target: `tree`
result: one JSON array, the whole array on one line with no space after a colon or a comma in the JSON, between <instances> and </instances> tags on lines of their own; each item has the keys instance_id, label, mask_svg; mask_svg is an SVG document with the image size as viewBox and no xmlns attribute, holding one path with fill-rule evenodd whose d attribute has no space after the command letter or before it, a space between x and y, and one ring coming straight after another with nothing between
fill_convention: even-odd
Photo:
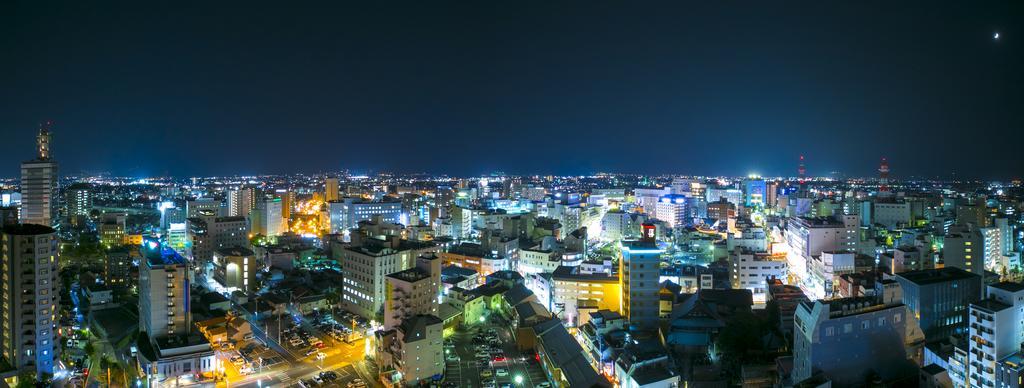
<instances>
[{"instance_id":1,"label":"tree","mask_svg":"<svg viewBox=\"0 0 1024 388\"><path fill-rule=\"evenodd\" d=\"M94 354L95 350L95 348L92 342L87 342L84 348L85 353L91 358Z\"/></svg>"},{"instance_id":2,"label":"tree","mask_svg":"<svg viewBox=\"0 0 1024 388\"><path fill-rule=\"evenodd\" d=\"M35 388L36 377L35 373L31 371L24 371L19 373L16 388Z\"/></svg>"}]
</instances>

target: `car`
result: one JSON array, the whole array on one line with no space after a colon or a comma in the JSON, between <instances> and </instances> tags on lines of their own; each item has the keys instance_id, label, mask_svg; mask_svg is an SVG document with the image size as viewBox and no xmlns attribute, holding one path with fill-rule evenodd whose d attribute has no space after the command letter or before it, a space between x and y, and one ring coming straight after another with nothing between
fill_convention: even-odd
<instances>
[{"instance_id":1,"label":"car","mask_svg":"<svg viewBox=\"0 0 1024 388\"><path fill-rule=\"evenodd\" d=\"M477 352L476 355L477 358L489 358L490 356L490 354L486 352Z\"/></svg>"},{"instance_id":2,"label":"car","mask_svg":"<svg viewBox=\"0 0 1024 388\"><path fill-rule=\"evenodd\" d=\"M325 383L325 381L319 376L315 376L312 378L317 385L320 385Z\"/></svg>"},{"instance_id":3,"label":"car","mask_svg":"<svg viewBox=\"0 0 1024 388\"><path fill-rule=\"evenodd\" d=\"M551 386L552 385L548 382L542 382L536 385L535 384L535 388L550 388Z\"/></svg>"},{"instance_id":4,"label":"car","mask_svg":"<svg viewBox=\"0 0 1024 388\"><path fill-rule=\"evenodd\" d=\"M305 379L307 380L302 380L300 381L300 385L307 388L311 387L315 387L317 386L316 382L312 379Z\"/></svg>"},{"instance_id":5,"label":"car","mask_svg":"<svg viewBox=\"0 0 1024 388\"><path fill-rule=\"evenodd\" d=\"M487 377L491 377L493 374L493 372L489 369L485 369L480 372L480 377L486 378Z\"/></svg>"},{"instance_id":6,"label":"car","mask_svg":"<svg viewBox=\"0 0 1024 388\"><path fill-rule=\"evenodd\" d=\"M338 379L339 377L337 373L333 371L326 371L320 373L321 378L327 381L333 381Z\"/></svg>"},{"instance_id":7,"label":"car","mask_svg":"<svg viewBox=\"0 0 1024 388\"><path fill-rule=\"evenodd\" d=\"M322 352L317 352L316 357L317 360L323 360L326 358L326 354Z\"/></svg>"},{"instance_id":8,"label":"car","mask_svg":"<svg viewBox=\"0 0 1024 388\"><path fill-rule=\"evenodd\" d=\"M481 387L484 388L495 388L495 383L493 379L486 379L481 381Z\"/></svg>"},{"instance_id":9,"label":"car","mask_svg":"<svg viewBox=\"0 0 1024 388\"><path fill-rule=\"evenodd\" d=\"M513 385L510 383L503 383L497 388L513 388Z\"/></svg>"},{"instance_id":10,"label":"car","mask_svg":"<svg viewBox=\"0 0 1024 388\"><path fill-rule=\"evenodd\" d=\"M507 377L509 374L508 370L503 368L499 368L495 370L495 372L496 376L501 377Z\"/></svg>"}]
</instances>

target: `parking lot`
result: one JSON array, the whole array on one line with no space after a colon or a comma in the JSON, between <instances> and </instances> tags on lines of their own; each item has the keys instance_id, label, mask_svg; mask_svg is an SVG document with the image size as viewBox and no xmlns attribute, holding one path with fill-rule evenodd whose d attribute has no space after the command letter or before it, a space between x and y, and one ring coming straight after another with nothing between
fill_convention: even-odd
<instances>
[{"instance_id":1,"label":"parking lot","mask_svg":"<svg viewBox=\"0 0 1024 388\"><path fill-rule=\"evenodd\" d=\"M550 386L545 375L534 354L524 354L517 349L515 341L511 335L508 324L494 317L495 322L476 326L463 330L457 330L445 343L446 365L446 384L455 387L480 387L485 388L508 387L545 387Z\"/></svg>"}]
</instances>

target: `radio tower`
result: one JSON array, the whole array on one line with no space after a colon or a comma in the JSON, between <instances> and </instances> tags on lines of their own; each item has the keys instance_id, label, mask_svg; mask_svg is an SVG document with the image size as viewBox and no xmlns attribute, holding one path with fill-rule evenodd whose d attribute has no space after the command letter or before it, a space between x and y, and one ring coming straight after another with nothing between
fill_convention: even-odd
<instances>
[{"instance_id":1,"label":"radio tower","mask_svg":"<svg viewBox=\"0 0 1024 388\"><path fill-rule=\"evenodd\" d=\"M881 192L889 192L888 182L889 166L886 158L882 156L879 170L879 183Z\"/></svg>"},{"instance_id":2,"label":"radio tower","mask_svg":"<svg viewBox=\"0 0 1024 388\"><path fill-rule=\"evenodd\" d=\"M799 191L800 195L805 193L806 171L804 160L804 156L800 154L799 159L798 173Z\"/></svg>"}]
</instances>

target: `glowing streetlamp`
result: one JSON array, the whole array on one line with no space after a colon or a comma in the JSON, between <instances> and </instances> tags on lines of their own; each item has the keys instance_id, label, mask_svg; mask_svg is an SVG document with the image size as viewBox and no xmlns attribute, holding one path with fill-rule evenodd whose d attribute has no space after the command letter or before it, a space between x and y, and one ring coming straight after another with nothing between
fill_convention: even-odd
<instances>
[{"instance_id":1,"label":"glowing streetlamp","mask_svg":"<svg viewBox=\"0 0 1024 388\"><path fill-rule=\"evenodd\" d=\"M523 379L522 375L516 375L514 378L514 382L518 385L520 385L523 383Z\"/></svg>"}]
</instances>

